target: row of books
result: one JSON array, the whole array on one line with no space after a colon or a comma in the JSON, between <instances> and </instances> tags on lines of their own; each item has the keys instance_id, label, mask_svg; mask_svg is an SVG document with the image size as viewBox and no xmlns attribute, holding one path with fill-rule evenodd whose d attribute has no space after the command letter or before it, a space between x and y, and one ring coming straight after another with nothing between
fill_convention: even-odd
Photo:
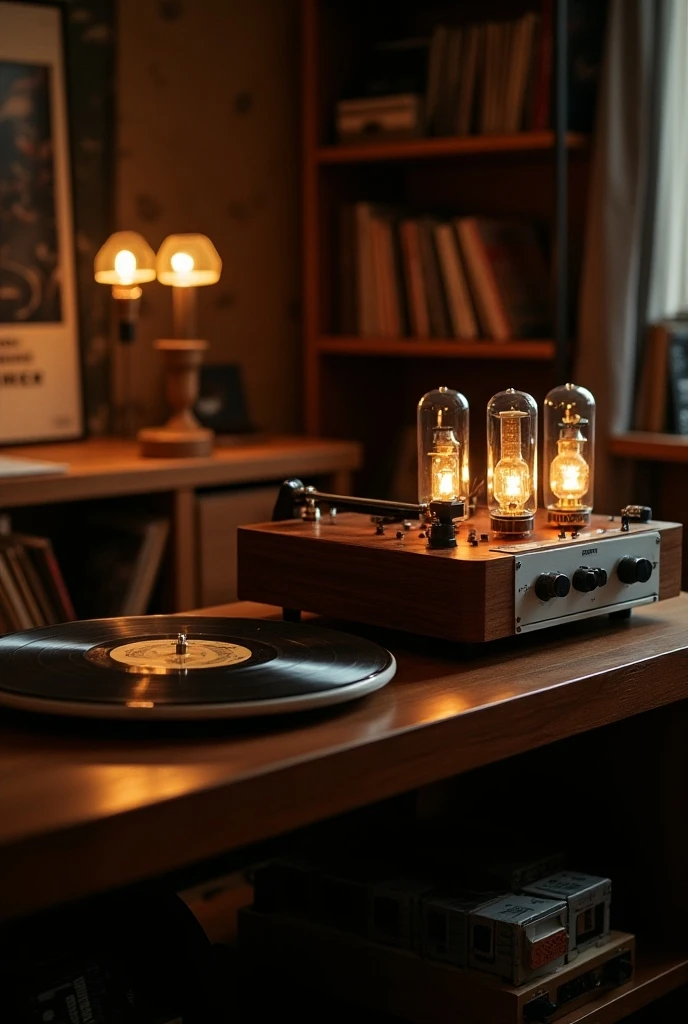
<instances>
[{"instance_id":1,"label":"row of books","mask_svg":"<svg viewBox=\"0 0 688 1024\"><path fill-rule=\"evenodd\" d=\"M549 274L535 224L528 220L461 217L445 220L429 216L411 217L386 206L360 202L343 208L340 278L340 329L344 334L380 338L430 338L507 341L513 339L547 337L551 332L551 320Z\"/></svg>"},{"instance_id":2,"label":"row of books","mask_svg":"<svg viewBox=\"0 0 688 1024\"><path fill-rule=\"evenodd\" d=\"M169 519L162 517L94 518L61 536L59 530L53 539L11 531L8 521L2 521L6 531L0 534L0 634L74 620L125 615L141 615L147 612L159 574L169 533Z\"/></svg>"},{"instance_id":3,"label":"row of books","mask_svg":"<svg viewBox=\"0 0 688 1024\"><path fill-rule=\"evenodd\" d=\"M684 316L650 325L648 330L640 363L634 421L635 429L653 432L664 432L688 435L688 313Z\"/></svg>"},{"instance_id":4,"label":"row of books","mask_svg":"<svg viewBox=\"0 0 688 1024\"><path fill-rule=\"evenodd\" d=\"M538 130L549 127L552 53L551 6L546 5L544 11L549 20L544 22L540 15L530 10L517 20L471 24L452 28L440 24L433 32L430 46L425 116L427 135L465 135L473 131L484 134L517 132L522 129Z\"/></svg>"},{"instance_id":5,"label":"row of books","mask_svg":"<svg viewBox=\"0 0 688 1024\"><path fill-rule=\"evenodd\" d=\"M73 620L76 613L51 542L48 538L11 532L0 534L0 634Z\"/></svg>"},{"instance_id":6,"label":"row of books","mask_svg":"<svg viewBox=\"0 0 688 1024\"><path fill-rule=\"evenodd\" d=\"M527 6L537 8L510 20L489 19L456 25L437 24L428 36L382 39L360 54L335 106L335 128L340 142L357 142L379 138L505 133L546 130L553 128L554 52L556 0L540 0ZM567 7L565 89L566 124L569 130L588 132L593 128L607 14L607 0L569 0ZM461 17L460 4L451 14Z\"/></svg>"}]
</instances>

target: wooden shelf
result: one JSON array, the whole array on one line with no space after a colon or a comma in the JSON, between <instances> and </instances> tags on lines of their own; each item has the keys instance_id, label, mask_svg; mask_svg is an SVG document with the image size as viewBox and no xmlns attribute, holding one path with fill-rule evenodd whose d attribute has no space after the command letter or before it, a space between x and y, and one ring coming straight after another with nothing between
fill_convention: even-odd
<instances>
[{"instance_id":1,"label":"wooden shelf","mask_svg":"<svg viewBox=\"0 0 688 1024\"><path fill-rule=\"evenodd\" d=\"M645 432L630 432L610 438L609 447L611 454L624 457L652 461L678 463L688 463L688 437L679 435Z\"/></svg>"},{"instance_id":2,"label":"wooden shelf","mask_svg":"<svg viewBox=\"0 0 688 1024\"><path fill-rule=\"evenodd\" d=\"M577 1009L559 1019L558 1024L614 1024L663 996L688 983L688 959L685 955L672 955L639 951L637 958L635 977L632 981Z\"/></svg>"},{"instance_id":3,"label":"wooden shelf","mask_svg":"<svg viewBox=\"0 0 688 1024\"><path fill-rule=\"evenodd\" d=\"M57 502L169 491L202 487L213 487L283 479L290 475L328 474L356 469L360 464L360 446L354 442L300 437L262 436L249 437L225 446L219 438L211 456L188 458L143 458L135 441L115 438L95 438L84 441L0 449L0 454L68 464L68 471L57 475L49 475L0 478L0 509Z\"/></svg>"},{"instance_id":4,"label":"wooden shelf","mask_svg":"<svg viewBox=\"0 0 688 1024\"><path fill-rule=\"evenodd\" d=\"M454 339L383 339L335 336L321 337L316 344L321 353L349 356L382 356L416 358L435 357L471 359L484 359L527 360L548 361L554 359L555 347L553 340L516 340L508 342L496 342L489 340L467 342Z\"/></svg>"},{"instance_id":5,"label":"wooden shelf","mask_svg":"<svg viewBox=\"0 0 688 1024\"><path fill-rule=\"evenodd\" d=\"M398 672L392 684L336 713L297 718L277 729L273 723L163 733L151 739L85 724L40 722L5 713L0 730L0 919L164 874L484 765L688 698L686 614L688 595L636 609L630 620L611 628L603 618L514 638L468 654L459 646L426 642L407 633L376 634L397 658ZM240 603L205 612L253 618L264 614L279 618L279 609Z\"/></svg>"},{"instance_id":6,"label":"wooden shelf","mask_svg":"<svg viewBox=\"0 0 688 1024\"><path fill-rule=\"evenodd\" d=\"M436 1021L473 1019L472 998L454 986L455 968L432 961L424 961L407 951L383 946L301 920L258 913L250 907L239 910L239 936L248 956L248 964L259 963L261 971L268 970L277 991L293 982L297 994L311 979L303 964L315 972L321 984L334 999L345 999L368 1012L389 1014L394 1019ZM558 1024L610 1024L623 1019L688 982L688 955L685 951L669 953L641 948L636 951L635 973L632 980L571 1011L558 1019ZM482 1020L493 1017L488 1002L479 999L475 1016ZM508 1019L507 1004L503 1004L494 1017L500 1020ZM487 978L486 993L493 989ZM519 991L506 987L507 994Z\"/></svg>"},{"instance_id":7,"label":"wooden shelf","mask_svg":"<svg viewBox=\"0 0 688 1024\"><path fill-rule=\"evenodd\" d=\"M314 151L316 164L346 164L362 162L404 160L421 160L470 155L522 153L553 150L555 143L555 133L551 131L523 132L501 135L479 135L456 137L407 139L402 140L345 144L320 147ZM581 151L589 148L589 136L579 133L569 133L566 138L569 151Z\"/></svg>"}]
</instances>

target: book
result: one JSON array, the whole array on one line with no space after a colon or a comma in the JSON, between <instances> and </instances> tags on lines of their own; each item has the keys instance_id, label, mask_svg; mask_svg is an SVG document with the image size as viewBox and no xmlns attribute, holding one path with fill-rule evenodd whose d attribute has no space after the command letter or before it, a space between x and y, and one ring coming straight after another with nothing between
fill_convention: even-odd
<instances>
[{"instance_id":1,"label":"book","mask_svg":"<svg viewBox=\"0 0 688 1024\"><path fill-rule=\"evenodd\" d=\"M27 567L27 559L23 548L11 535L7 537L0 537L0 554L4 555L5 561L11 573L30 621L30 628L43 626L47 623L35 594Z\"/></svg>"},{"instance_id":2,"label":"book","mask_svg":"<svg viewBox=\"0 0 688 1024\"><path fill-rule=\"evenodd\" d=\"M64 578L50 538L16 533L12 537L24 550L31 561L40 581L44 595L45 606L49 613L48 623L56 623L76 620L77 616L71 597ZM42 594L39 588L37 595Z\"/></svg>"},{"instance_id":3,"label":"book","mask_svg":"<svg viewBox=\"0 0 688 1024\"><path fill-rule=\"evenodd\" d=\"M408 311L410 335L419 338L428 338L430 334L430 325L428 313L427 297L422 268L418 224L412 219L402 220L399 226L399 235L402 257L402 264Z\"/></svg>"},{"instance_id":4,"label":"book","mask_svg":"<svg viewBox=\"0 0 688 1024\"><path fill-rule=\"evenodd\" d=\"M479 332L455 234L450 224L438 224L435 228L435 238L447 299L450 318L454 336L459 339L473 340L477 338Z\"/></svg>"},{"instance_id":5,"label":"book","mask_svg":"<svg viewBox=\"0 0 688 1024\"><path fill-rule=\"evenodd\" d=\"M0 601L2 602L3 610L13 630L22 630L31 629L35 624L32 619L10 565L5 550L0 549Z\"/></svg>"},{"instance_id":6,"label":"book","mask_svg":"<svg viewBox=\"0 0 688 1024\"><path fill-rule=\"evenodd\" d=\"M491 337L497 340L545 337L551 331L552 321L549 297L549 279L543 252L538 240L534 222L517 219L462 218L456 223L457 233L480 314Z\"/></svg>"}]
</instances>

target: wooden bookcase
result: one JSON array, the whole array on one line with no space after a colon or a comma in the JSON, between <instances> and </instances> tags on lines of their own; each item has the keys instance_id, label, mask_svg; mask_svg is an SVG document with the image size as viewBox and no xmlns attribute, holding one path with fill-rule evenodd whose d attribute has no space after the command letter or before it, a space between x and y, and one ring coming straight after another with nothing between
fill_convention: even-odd
<instances>
[{"instance_id":1,"label":"wooden bookcase","mask_svg":"<svg viewBox=\"0 0 688 1024\"><path fill-rule=\"evenodd\" d=\"M355 482L361 493L379 494L389 485L403 430L413 424L417 401L426 390L442 385L456 388L467 395L472 408L471 460L477 477L484 462L483 411L492 393L507 387L525 389L541 402L549 388L566 379L571 361L571 322L581 258L591 143L588 135L566 132L566 0L553 0L552 130L497 135L417 138L341 145L336 142L333 111L352 70L374 40L431 35L434 25L517 17L529 9L538 11L542 0L445 0L441 2L367 5L356 0L302 0L303 242L305 422L310 435L355 438L364 444L364 469ZM498 217L519 214L540 224L550 241L550 271L553 312L553 337L498 343L488 340L358 338L338 334L337 295L341 207L356 201L382 202L431 214L435 211Z\"/></svg>"}]
</instances>

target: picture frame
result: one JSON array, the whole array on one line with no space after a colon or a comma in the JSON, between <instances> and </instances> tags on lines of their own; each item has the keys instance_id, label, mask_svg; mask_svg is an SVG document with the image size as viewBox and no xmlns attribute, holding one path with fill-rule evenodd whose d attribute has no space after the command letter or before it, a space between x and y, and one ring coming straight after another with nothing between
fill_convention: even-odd
<instances>
[{"instance_id":1,"label":"picture frame","mask_svg":"<svg viewBox=\"0 0 688 1024\"><path fill-rule=\"evenodd\" d=\"M80 439L85 434L76 275L75 240L65 45L64 9L61 3L31 3L0 0L0 445Z\"/></svg>"}]
</instances>

